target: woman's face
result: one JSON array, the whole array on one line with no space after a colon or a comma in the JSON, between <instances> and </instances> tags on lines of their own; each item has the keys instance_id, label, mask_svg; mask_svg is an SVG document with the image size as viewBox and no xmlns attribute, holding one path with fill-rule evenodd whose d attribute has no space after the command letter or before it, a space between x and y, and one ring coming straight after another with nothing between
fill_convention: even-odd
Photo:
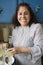
<instances>
[{"instance_id":1,"label":"woman's face","mask_svg":"<svg viewBox=\"0 0 43 65\"><path fill-rule=\"evenodd\" d=\"M24 6L21 6L18 11L17 18L22 27L27 26L30 20L30 13L28 9Z\"/></svg>"}]
</instances>

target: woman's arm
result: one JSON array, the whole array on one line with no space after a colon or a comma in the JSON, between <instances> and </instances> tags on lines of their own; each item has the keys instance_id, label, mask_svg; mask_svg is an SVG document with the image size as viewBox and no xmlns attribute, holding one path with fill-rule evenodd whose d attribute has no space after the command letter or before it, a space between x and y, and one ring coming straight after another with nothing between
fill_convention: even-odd
<instances>
[{"instance_id":1,"label":"woman's arm","mask_svg":"<svg viewBox=\"0 0 43 65\"><path fill-rule=\"evenodd\" d=\"M29 48L25 47L15 47L16 51L16 53L23 53L30 54L31 52Z\"/></svg>"},{"instance_id":2,"label":"woman's arm","mask_svg":"<svg viewBox=\"0 0 43 65\"><path fill-rule=\"evenodd\" d=\"M8 51L14 55L17 54L25 53L26 54L31 54L31 52L29 48L23 47L15 47L13 48L9 48Z\"/></svg>"},{"instance_id":3,"label":"woman's arm","mask_svg":"<svg viewBox=\"0 0 43 65\"><path fill-rule=\"evenodd\" d=\"M30 47L31 53L31 61L32 63L36 63L36 61L38 61L41 57L43 53L43 30L40 24L38 24L36 28L34 39L33 41L34 45L33 47Z\"/></svg>"}]
</instances>

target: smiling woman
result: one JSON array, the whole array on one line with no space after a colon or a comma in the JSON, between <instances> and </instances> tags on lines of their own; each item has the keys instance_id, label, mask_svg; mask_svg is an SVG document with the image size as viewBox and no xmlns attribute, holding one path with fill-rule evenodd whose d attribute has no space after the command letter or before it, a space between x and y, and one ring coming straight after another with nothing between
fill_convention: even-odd
<instances>
[{"instance_id":1,"label":"smiling woman","mask_svg":"<svg viewBox=\"0 0 43 65\"><path fill-rule=\"evenodd\" d=\"M12 43L9 43L11 46L14 46L11 48L8 49L8 52L13 54L16 59L16 62L15 65L18 64L18 65L41 65L41 57L43 53L43 31L42 31L42 28L40 23L38 23L38 20L31 8L27 3L22 3L18 5L18 7L16 9L17 9L14 15L12 23L13 22L13 24L15 26L15 28L13 28L13 30L12 30L12 36L11 36L12 37ZM8 57L6 62L8 61ZM6 55L8 55L6 54ZM16 14L16 15L15 15ZM5 34L5 33L4 33ZM0 46L1 46L1 45ZM1 48L1 47L0 47ZM34 51L33 51L34 50Z\"/></svg>"},{"instance_id":2,"label":"smiling woman","mask_svg":"<svg viewBox=\"0 0 43 65\"><path fill-rule=\"evenodd\" d=\"M12 21L15 27L14 28L12 31L12 43L10 43L11 47L13 44L13 48L9 48L8 51L14 55L16 59L16 61L15 65L18 65L16 64L21 65L41 65L41 57L43 53L43 33L42 28L40 23L38 23L38 20L36 16L29 5L26 3L20 3L16 9L16 11L13 18L13 21ZM34 51L33 52L33 50L34 50Z\"/></svg>"}]
</instances>

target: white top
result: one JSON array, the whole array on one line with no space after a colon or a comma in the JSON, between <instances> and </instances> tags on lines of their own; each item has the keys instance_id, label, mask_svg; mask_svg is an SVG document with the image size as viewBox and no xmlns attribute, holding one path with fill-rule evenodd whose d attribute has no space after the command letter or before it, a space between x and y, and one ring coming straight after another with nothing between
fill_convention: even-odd
<instances>
[{"instance_id":1,"label":"white top","mask_svg":"<svg viewBox=\"0 0 43 65\"><path fill-rule=\"evenodd\" d=\"M31 51L31 55L29 54L23 54L25 53L15 55L16 58L20 61L21 65L41 65L41 57L43 53L43 34L42 29L40 24L35 24L33 23L30 28L28 25L26 28L22 28L21 26L17 27L14 29L13 28L12 35L12 42L13 46L20 46L29 48Z\"/></svg>"}]
</instances>

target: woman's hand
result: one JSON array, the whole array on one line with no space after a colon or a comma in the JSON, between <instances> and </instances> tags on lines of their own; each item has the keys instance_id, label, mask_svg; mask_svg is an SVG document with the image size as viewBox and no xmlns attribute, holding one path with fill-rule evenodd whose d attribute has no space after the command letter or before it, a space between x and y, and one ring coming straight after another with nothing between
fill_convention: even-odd
<instances>
[{"instance_id":1,"label":"woman's hand","mask_svg":"<svg viewBox=\"0 0 43 65\"><path fill-rule=\"evenodd\" d=\"M21 51L20 47L16 47L12 48L9 48L8 50L9 54L14 54L12 55L19 54Z\"/></svg>"},{"instance_id":2,"label":"woman's hand","mask_svg":"<svg viewBox=\"0 0 43 65\"><path fill-rule=\"evenodd\" d=\"M9 52L14 55L17 54L23 53L30 54L31 53L29 48L21 47L16 47L8 49Z\"/></svg>"},{"instance_id":3,"label":"woman's hand","mask_svg":"<svg viewBox=\"0 0 43 65\"><path fill-rule=\"evenodd\" d=\"M9 48L8 51L9 54L15 55L16 53L16 49L14 48Z\"/></svg>"}]
</instances>

